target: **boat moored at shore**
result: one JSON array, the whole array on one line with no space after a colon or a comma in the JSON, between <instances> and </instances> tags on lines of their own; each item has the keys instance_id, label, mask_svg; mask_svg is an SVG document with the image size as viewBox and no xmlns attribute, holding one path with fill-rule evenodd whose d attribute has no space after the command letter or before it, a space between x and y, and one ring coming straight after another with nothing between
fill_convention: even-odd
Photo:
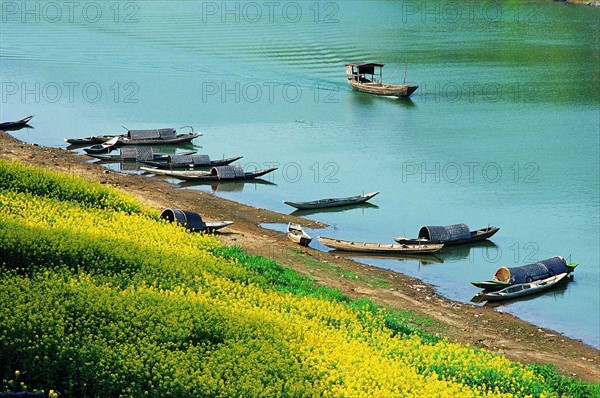
<instances>
[{"instance_id":1,"label":"boat moored at shore","mask_svg":"<svg viewBox=\"0 0 600 398\"><path fill-rule=\"evenodd\" d=\"M299 224L293 223L288 223L287 232L288 239L302 246L308 246L312 240L312 237L305 232Z\"/></svg>"},{"instance_id":2,"label":"boat moored at shore","mask_svg":"<svg viewBox=\"0 0 600 398\"><path fill-rule=\"evenodd\" d=\"M399 243L411 244L428 243L442 243L446 245L454 245L470 243L488 239L498 232L499 228L493 226L471 231L466 224L456 224L447 226L423 226L419 231L417 238L396 237L394 240Z\"/></svg>"},{"instance_id":3,"label":"boat moored at shore","mask_svg":"<svg viewBox=\"0 0 600 398\"><path fill-rule=\"evenodd\" d=\"M203 171L187 171L167 170L155 168L143 167L140 168L141 170L158 175L168 176L187 181L217 181L240 180L245 180L257 178L277 170L277 168L271 168L249 172L245 172L241 166L218 166L212 168L209 172Z\"/></svg>"},{"instance_id":4,"label":"boat moored at shore","mask_svg":"<svg viewBox=\"0 0 600 398\"><path fill-rule=\"evenodd\" d=\"M351 241L320 236L316 238L325 246L342 251L346 251L368 253L385 253L389 254L398 253L432 253L440 250L445 245L441 244L427 244L417 245L395 244L376 243Z\"/></svg>"},{"instance_id":5,"label":"boat moored at shore","mask_svg":"<svg viewBox=\"0 0 600 398\"><path fill-rule=\"evenodd\" d=\"M530 283L564 273L568 275L574 271L578 264L571 262L567 262L562 256L555 256L550 258L533 263L511 268L501 267L497 269L492 280L470 282L475 286L483 289L486 291L495 291L506 288L512 285Z\"/></svg>"},{"instance_id":6,"label":"boat moored at shore","mask_svg":"<svg viewBox=\"0 0 600 398\"><path fill-rule=\"evenodd\" d=\"M24 128L31 128L28 123L34 116L33 114L22 119L15 121L8 122L4 122L0 123L0 130L5 131L13 131L18 130Z\"/></svg>"},{"instance_id":7,"label":"boat moored at shore","mask_svg":"<svg viewBox=\"0 0 600 398\"><path fill-rule=\"evenodd\" d=\"M151 147L132 146L130 147L126 147L120 148L119 154L109 155L111 154L92 154L88 153L89 156L99 159L103 161L124 162L129 161L134 162L157 161L166 161L168 157L174 155L170 153L155 153ZM196 151L186 151L178 153L176 155L192 155L196 153Z\"/></svg>"},{"instance_id":8,"label":"boat moored at shore","mask_svg":"<svg viewBox=\"0 0 600 398\"><path fill-rule=\"evenodd\" d=\"M353 205L363 203L369 200L380 193L378 192L373 192L366 194L358 195L350 197L342 198L332 198L322 199L305 202L300 202L284 201L283 203L296 208L300 210L307 210L333 207Z\"/></svg>"},{"instance_id":9,"label":"boat moored at shore","mask_svg":"<svg viewBox=\"0 0 600 398\"><path fill-rule=\"evenodd\" d=\"M528 283L514 284L496 291L481 291L481 300L496 301L507 300L537 293L551 288L559 283L568 276L568 273L560 273L562 274L555 275L548 278L535 281Z\"/></svg>"},{"instance_id":10,"label":"boat moored at shore","mask_svg":"<svg viewBox=\"0 0 600 398\"><path fill-rule=\"evenodd\" d=\"M242 156L219 159L212 159L207 155L197 155L173 154L168 156L162 161L158 161L152 160L143 162L146 164L161 169L190 169L196 167L208 167L226 166L243 158Z\"/></svg>"},{"instance_id":11,"label":"boat moored at shore","mask_svg":"<svg viewBox=\"0 0 600 398\"><path fill-rule=\"evenodd\" d=\"M118 145L165 145L187 143L203 134L192 130L187 133L178 133L175 128L166 128L164 129L134 130L128 130L127 133L119 135L98 135L81 138L66 138L64 141L72 145L90 145L101 144L118 136Z\"/></svg>"}]
</instances>

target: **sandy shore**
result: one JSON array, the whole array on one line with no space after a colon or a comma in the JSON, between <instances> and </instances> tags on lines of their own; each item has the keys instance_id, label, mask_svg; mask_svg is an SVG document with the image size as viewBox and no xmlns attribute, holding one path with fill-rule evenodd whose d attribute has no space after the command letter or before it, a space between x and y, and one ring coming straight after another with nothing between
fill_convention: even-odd
<instances>
[{"instance_id":1,"label":"sandy shore","mask_svg":"<svg viewBox=\"0 0 600 398\"><path fill-rule=\"evenodd\" d=\"M73 153L64 149L48 148L24 143L0 131L0 159L16 159L27 163L82 176L126 191L136 196L144 203L157 209L176 208L198 212L207 220L231 220L235 223L218 235L224 244L241 246L249 252L271 258L323 284L339 289L350 297L367 297L376 303L402 311L412 311L416 323L430 332L492 351L502 350L508 358L526 363L534 362L554 364L559 372L587 381L600 381L600 351L578 341L528 323L502 311L452 301L437 295L432 287L419 280L397 273L347 260L341 257L296 245L287 240L285 234L261 228L260 223L284 223L294 221L311 228L320 227L314 221L239 204L204 192L180 189L159 178L113 172L95 163L89 163L90 157ZM422 322L422 315L434 321Z\"/></svg>"}]
</instances>

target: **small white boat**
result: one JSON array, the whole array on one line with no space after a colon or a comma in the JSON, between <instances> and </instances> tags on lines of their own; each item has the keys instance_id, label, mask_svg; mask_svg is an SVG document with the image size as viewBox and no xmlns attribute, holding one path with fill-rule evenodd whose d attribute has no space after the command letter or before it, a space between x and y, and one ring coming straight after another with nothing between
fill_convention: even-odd
<instances>
[{"instance_id":1,"label":"small white boat","mask_svg":"<svg viewBox=\"0 0 600 398\"><path fill-rule=\"evenodd\" d=\"M344 206L358 204L363 203L369 200L380 193L378 192L374 192L366 194L358 195L350 197L342 198L332 198L322 199L305 202L298 202L284 201L283 203L298 209L313 209L333 207L340 206Z\"/></svg>"},{"instance_id":2,"label":"small white boat","mask_svg":"<svg viewBox=\"0 0 600 398\"><path fill-rule=\"evenodd\" d=\"M481 296L483 300L494 301L498 301L510 299L536 293L550 288L556 285L568 275L568 273L562 273L557 275L544 279L528 283L515 284L500 290L492 292L484 291Z\"/></svg>"},{"instance_id":3,"label":"small white boat","mask_svg":"<svg viewBox=\"0 0 600 398\"><path fill-rule=\"evenodd\" d=\"M308 246L312 240L312 237L305 232L299 224L289 222L287 232L288 239L302 246Z\"/></svg>"},{"instance_id":4,"label":"small white boat","mask_svg":"<svg viewBox=\"0 0 600 398\"><path fill-rule=\"evenodd\" d=\"M84 151L88 154L95 154L106 153L111 152L113 148L117 145L119 141L119 138L120 137L116 136L102 143L96 144L88 148L85 148Z\"/></svg>"}]
</instances>

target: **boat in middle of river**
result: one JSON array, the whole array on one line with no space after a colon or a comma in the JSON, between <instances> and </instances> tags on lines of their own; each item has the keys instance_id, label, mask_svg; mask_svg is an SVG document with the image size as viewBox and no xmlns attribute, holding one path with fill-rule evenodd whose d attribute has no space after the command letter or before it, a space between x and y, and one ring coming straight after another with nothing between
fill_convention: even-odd
<instances>
[{"instance_id":1,"label":"boat in middle of river","mask_svg":"<svg viewBox=\"0 0 600 398\"><path fill-rule=\"evenodd\" d=\"M355 90L370 94L400 98L408 98L413 92L417 90L418 86L414 85L398 84L393 84L383 83L382 78L382 69L384 64L372 62L360 62L356 63L350 63L346 64L347 83Z\"/></svg>"}]
</instances>

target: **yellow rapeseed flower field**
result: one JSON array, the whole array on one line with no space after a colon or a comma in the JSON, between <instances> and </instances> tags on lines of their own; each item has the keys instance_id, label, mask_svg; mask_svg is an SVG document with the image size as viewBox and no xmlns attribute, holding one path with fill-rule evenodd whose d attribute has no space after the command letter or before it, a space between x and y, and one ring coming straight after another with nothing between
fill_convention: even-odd
<instances>
[{"instance_id":1,"label":"yellow rapeseed flower field","mask_svg":"<svg viewBox=\"0 0 600 398\"><path fill-rule=\"evenodd\" d=\"M384 315L313 296L279 292L263 282L264 278L235 259L229 260L212 254L221 245L214 236L189 233L181 227L159 220L150 210L124 211L105 202L107 196L130 203L133 199L108 191L96 207L93 200L87 204L21 189L0 188L0 265L0 363L4 388L9 390L15 369L29 376L28 386L70 396L151 396L155 397L238 396L406 397L553 397L558 396L539 374L500 355L443 340L430 345L417 336L394 335L385 325ZM54 183L67 198L71 190L85 192L86 182L65 180L59 175ZM43 173L44 178L53 178L53 174ZM17 165L22 174L24 166Z\"/></svg>"}]
</instances>

